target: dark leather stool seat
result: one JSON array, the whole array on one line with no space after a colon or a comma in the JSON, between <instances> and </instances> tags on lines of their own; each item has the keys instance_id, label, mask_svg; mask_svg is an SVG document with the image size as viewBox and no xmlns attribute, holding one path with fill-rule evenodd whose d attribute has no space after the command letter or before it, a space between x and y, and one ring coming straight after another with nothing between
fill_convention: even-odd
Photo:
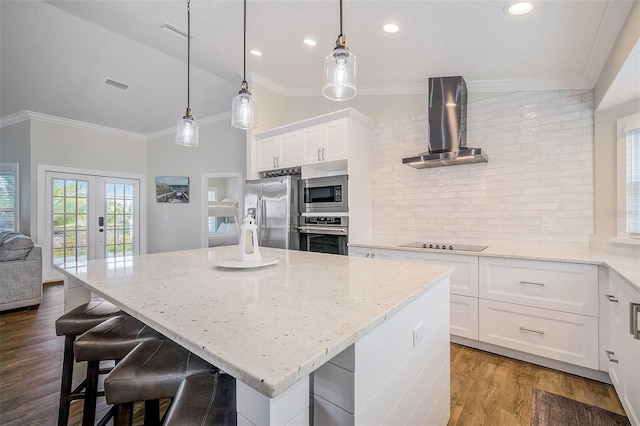
<instances>
[{"instance_id":1,"label":"dark leather stool seat","mask_svg":"<svg viewBox=\"0 0 640 426\"><path fill-rule=\"evenodd\" d=\"M167 413L163 426L197 425L202 426L235 426L237 421L236 402L236 388L235 379L226 373L221 372L217 374L195 375L184 378Z\"/></svg>"},{"instance_id":2,"label":"dark leather stool seat","mask_svg":"<svg viewBox=\"0 0 640 426\"><path fill-rule=\"evenodd\" d=\"M117 405L117 425L127 425L131 423L134 401L141 401L158 400L164 398L173 398L184 378L191 375L216 373L218 369L170 340L159 340L142 342L123 359L117 364L105 380L105 394L107 403ZM145 424L158 422L160 420L149 417L158 413L147 413L148 405L145 409Z\"/></svg>"},{"instance_id":3,"label":"dark leather stool seat","mask_svg":"<svg viewBox=\"0 0 640 426\"><path fill-rule=\"evenodd\" d=\"M81 305L69 311L57 319L55 323L56 335L60 336L65 335L77 336L82 334L99 324L108 319L118 315L126 315L119 308L108 302L104 301L102 302L92 302Z\"/></svg>"},{"instance_id":4,"label":"dark leather stool seat","mask_svg":"<svg viewBox=\"0 0 640 426\"><path fill-rule=\"evenodd\" d=\"M77 388L72 391L72 382L74 355L74 349L73 345L77 336L82 334L99 324L108 319L118 315L124 315L126 314L109 302L102 302L92 302L81 305L71 310L60 317L56 320L55 325L56 335L65 337L59 408L58 417L58 425L61 426L67 425L69 416L70 404L72 400L81 399L86 396L82 391L86 385L86 380L81 383Z\"/></svg>"},{"instance_id":5,"label":"dark leather stool seat","mask_svg":"<svg viewBox=\"0 0 640 426\"><path fill-rule=\"evenodd\" d=\"M94 425L95 420L96 398L101 394L97 390L100 361L111 360L119 361L140 343L144 341L164 339L164 336L145 324L130 316L124 315L108 319L84 333L74 342L74 350L76 361L88 361L87 367L86 392L83 413L83 425Z\"/></svg>"}]
</instances>

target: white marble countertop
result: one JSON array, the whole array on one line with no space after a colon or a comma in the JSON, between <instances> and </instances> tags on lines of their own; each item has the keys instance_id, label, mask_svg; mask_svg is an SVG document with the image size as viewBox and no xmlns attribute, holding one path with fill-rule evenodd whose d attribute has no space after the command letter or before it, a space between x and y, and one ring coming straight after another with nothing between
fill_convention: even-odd
<instances>
[{"instance_id":1,"label":"white marble countertop","mask_svg":"<svg viewBox=\"0 0 640 426\"><path fill-rule=\"evenodd\" d=\"M528 248L488 247L481 252L463 251L447 251L432 249L401 247L399 245L409 243L409 241L376 241L349 242L349 247L371 247L387 249L422 252L456 254L477 256L510 258L566 262L591 264L607 266L615 271L633 287L640 292L640 258L632 256L626 256L594 251L580 251L556 250Z\"/></svg>"},{"instance_id":2,"label":"white marble countertop","mask_svg":"<svg viewBox=\"0 0 640 426\"><path fill-rule=\"evenodd\" d=\"M279 264L257 269L231 270L214 267L215 260L234 258L238 246L229 246L136 256L127 260L91 260L86 267L60 269L64 274L79 280L91 290L190 350L268 397L274 397L339 353L451 273L454 269L444 265L408 264L398 268L396 262L381 260L262 248L262 256L278 257Z\"/></svg>"}]
</instances>

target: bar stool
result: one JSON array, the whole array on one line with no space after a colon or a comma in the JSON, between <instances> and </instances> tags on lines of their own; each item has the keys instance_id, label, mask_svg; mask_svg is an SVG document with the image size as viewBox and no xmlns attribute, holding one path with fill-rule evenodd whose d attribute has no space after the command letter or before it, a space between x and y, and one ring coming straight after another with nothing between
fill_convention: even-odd
<instances>
[{"instance_id":1,"label":"bar stool","mask_svg":"<svg viewBox=\"0 0 640 426\"><path fill-rule=\"evenodd\" d=\"M184 378L192 375L217 373L218 369L170 340L142 342L123 359L117 364L105 380L105 394L107 403L116 405L116 426L130 425L132 421L133 403L137 401L156 401L155 405L145 404L145 425L159 424L159 406L158 401L163 398L173 398Z\"/></svg>"},{"instance_id":2,"label":"bar stool","mask_svg":"<svg viewBox=\"0 0 640 426\"><path fill-rule=\"evenodd\" d=\"M108 319L118 315L123 315L124 313L111 303L103 301L104 302L92 302L81 305L69 311L57 319L55 323L56 336L65 336L60 396L59 401L58 426L66 426L68 422L71 401L84 398L82 391L86 385L86 379L72 391L72 382L74 355L74 349L73 345L77 336L82 334L97 325Z\"/></svg>"},{"instance_id":3,"label":"bar stool","mask_svg":"<svg viewBox=\"0 0 640 426\"><path fill-rule=\"evenodd\" d=\"M97 397L105 394L98 391L98 377L100 370L100 361L115 360L116 364L141 342L164 339L164 336L145 324L130 316L125 316L118 316L107 320L89 330L77 338L74 344L75 359L79 362L87 360L87 368L86 387L83 412L83 425L94 426ZM111 410L98 424L104 424L112 415Z\"/></svg>"},{"instance_id":4,"label":"bar stool","mask_svg":"<svg viewBox=\"0 0 640 426\"><path fill-rule=\"evenodd\" d=\"M221 372L218 374L192 375L183 380L166 415L163 426L197 425L202 426L235 426L237 421L236 402L236 388L235 379L226 373Z\"/></svg>"}]
</instances>

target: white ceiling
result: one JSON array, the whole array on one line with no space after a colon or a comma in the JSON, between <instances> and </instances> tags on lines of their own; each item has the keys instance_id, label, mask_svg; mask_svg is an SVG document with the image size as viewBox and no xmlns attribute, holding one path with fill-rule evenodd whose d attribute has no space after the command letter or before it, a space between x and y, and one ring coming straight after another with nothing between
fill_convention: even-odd
<instances>
[{"instance_id":1,"label":"white ceiling","mask_svg":"<svg viewBox=\"0 0 640 426\"><path fill-rule=\"evenodd\" d=\"M536 0L533 13L515 18L503 12L508 0L416 0L410 1L344 0L344 31L352 51L358 56L358 94L426 93L428 76L463 75L472 91L592 88L634 0ZM145 134L173 126L186 108L186 38L161 28L166 22L186 30L186 1L126 0L41 1L1 0L0 5L1 56L0 61L0 117L28 110ZM247 56L247 68L252 80L287 95L320 95L323 59L333 49L339 30L339 0L248 0L247 48L263 51L263 57ZM242 80L242 0L192 0L191 106L197 119L227 113ZM103 84L108 77L131 86L126 92ZM381 26L389 21L401 26L398 34L382 33ZM315 48L306 47L301 40L310 36L319 42Z\"/></svg>"}]
</instances>

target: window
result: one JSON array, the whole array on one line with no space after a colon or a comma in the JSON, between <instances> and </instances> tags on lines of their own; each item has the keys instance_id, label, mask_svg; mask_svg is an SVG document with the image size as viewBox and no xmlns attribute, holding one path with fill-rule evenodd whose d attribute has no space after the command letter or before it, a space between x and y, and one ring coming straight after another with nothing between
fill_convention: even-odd
<instances>
[{"instance_id":1,"label":"window","mask_svg":"<svg viewBox=\"0 0 640 426\"><path fill-rule=\"evenodd\" d=\"M0 163L0 232L5 230L14 231L18 230L18 163Z\"/></svg>"},{"instance_id":2,"label":"window","mask_svg":"<svg viewBox=\"0 0 640 426\"><path fill-rule=\"evenodd\" d=\"M618 131L618 143L617 147L618 167L618 234L619 238L640 238L640 113L619 119L617 123Z\"/></svg>"}]
</instances>

